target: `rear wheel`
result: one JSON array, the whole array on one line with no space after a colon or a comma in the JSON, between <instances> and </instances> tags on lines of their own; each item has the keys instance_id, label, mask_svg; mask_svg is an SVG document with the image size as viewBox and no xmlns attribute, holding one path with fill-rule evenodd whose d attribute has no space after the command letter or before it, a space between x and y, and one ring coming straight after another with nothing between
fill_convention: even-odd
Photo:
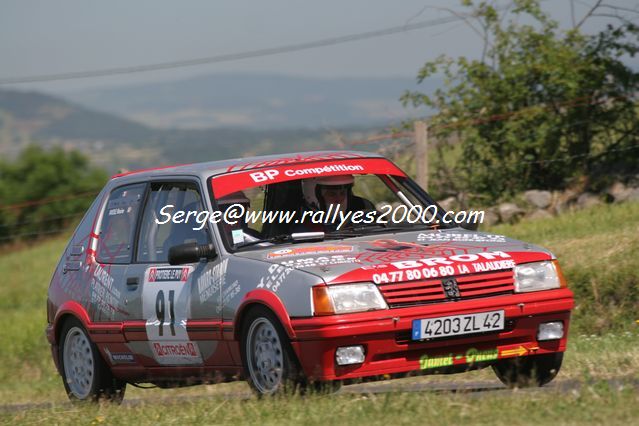
<instances>
[{"instance_id":1,"label":"rear wheel","mask_svg":"<svg viewBox=\"0 0 639 426\"><path fill-rule=\"evenodd\" d=\"M124 396L126 383L113 377L110 370L102 358L95 344L90 340L86 331L80 322L76 319L68 319L63 326L59 349L59 358L61 362L62 377L66 392L72 401L97 401L101 399L120 403Z\"/></svg>"},{"instance_id":2,"label":"rear wheel","mask_svg":"<svg viewBox=\"0 0 639 426\"><path fill-rule=\"evenodd\" d=\"M555 378L559 371L563 360L563 352L548 354L527 356L500 360L492 366L492 367L500 381L510 388L517 388L542 386L550 382Z\"/></svg>"}]
</instances>

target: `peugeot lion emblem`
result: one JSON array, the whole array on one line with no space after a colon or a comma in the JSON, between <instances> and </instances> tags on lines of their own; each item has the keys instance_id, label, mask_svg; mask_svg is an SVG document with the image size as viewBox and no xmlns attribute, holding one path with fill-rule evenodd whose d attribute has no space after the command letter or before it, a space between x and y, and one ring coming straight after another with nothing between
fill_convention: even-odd
<instances>
[{"instance_id":1,"label":"peugeot lion emblem","mask_svg":"<svg viewBox=\"0 0 639 426\"><path fill-rule=\"evenodd\" d=\"M447 278L442 281L442 285L447 298L452 299L456 299L460 297L460 293L457 281L453 278Z\"/></svg>"}]
</instances>

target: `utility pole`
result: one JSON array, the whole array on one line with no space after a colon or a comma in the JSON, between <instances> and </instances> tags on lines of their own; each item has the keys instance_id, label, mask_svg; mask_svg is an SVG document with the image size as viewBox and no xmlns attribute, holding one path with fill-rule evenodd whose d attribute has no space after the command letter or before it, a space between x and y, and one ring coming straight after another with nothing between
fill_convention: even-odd
<instances>
[{"instance_id":1,"label":"utility pole","mask_svg":"<svg viewBox=\"0 0 639 426\"><path fill-rule=\"evenodd\" d=\"M414 140L416 152L415 162L416 160L416 181L424 190L428 191L428 130L426 122L417 120L414 124Z\"/></svg>"}]
</instances>

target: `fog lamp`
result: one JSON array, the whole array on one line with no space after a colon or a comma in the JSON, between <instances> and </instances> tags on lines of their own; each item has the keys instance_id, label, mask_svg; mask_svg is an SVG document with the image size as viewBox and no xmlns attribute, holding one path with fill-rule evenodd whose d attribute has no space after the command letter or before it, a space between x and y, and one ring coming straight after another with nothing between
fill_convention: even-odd
<instances>
[{"instance_id":1,"label":"fog lamp","mask_svg":"<svg viewBox=\"0 0 639 426\"><path fill-rule=\"evenodd\" d=\"M561 339L564 334L564 329L563 322L559 321L549 322L540 324L538 329L537 338L538 341L554 340Z\"/></svg>"},{"instance_id":2,"label":"fog lamp","mask_svg":"<svg viewBox=\"0 0 639 426\"><path fill-rule=\"evenodd\" d=\"M341 347L337 348L335 357L337 364L341 366L344 365L359 364L364 362L365 356L364 348L360 344L355 346L351 346Z\"/></svg>"}]
</instances>

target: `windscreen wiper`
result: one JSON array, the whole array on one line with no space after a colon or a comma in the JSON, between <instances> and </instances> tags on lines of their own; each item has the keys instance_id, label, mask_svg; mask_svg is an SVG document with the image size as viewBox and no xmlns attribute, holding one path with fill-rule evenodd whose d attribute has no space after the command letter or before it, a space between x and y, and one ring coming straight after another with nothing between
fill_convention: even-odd
<instances>
[{"instance_id":1,"label":"windscreen wiper","mask_svg":"<svg viewBox=\"0 0 639 426\"><path fill-rule=\"evenodd\" d=\"M324 240L325 236L325 232L299 232L301 233L283 234L278 235L268 238L262 239L258 239L254 241L245 242L235 247L237 249L255 245L262 243L271 243L276 244L289 243L313 241L320 241Z\"/></svg>"},{"instance_id":2,"label":"windscreen wiper","mask_svg":"<svg viewBox=\"0 0 639 426\"><path fill-rule=\"evenodd\" d=\"M374 233L380 233L400 231L407 231L406 227L388 227L384 225L378 224L368 224L363 226L351 227L340 230L333 231L326 234L326 238L349 238L363 236L367 234Z\"/></svg>"}]
</instances>

